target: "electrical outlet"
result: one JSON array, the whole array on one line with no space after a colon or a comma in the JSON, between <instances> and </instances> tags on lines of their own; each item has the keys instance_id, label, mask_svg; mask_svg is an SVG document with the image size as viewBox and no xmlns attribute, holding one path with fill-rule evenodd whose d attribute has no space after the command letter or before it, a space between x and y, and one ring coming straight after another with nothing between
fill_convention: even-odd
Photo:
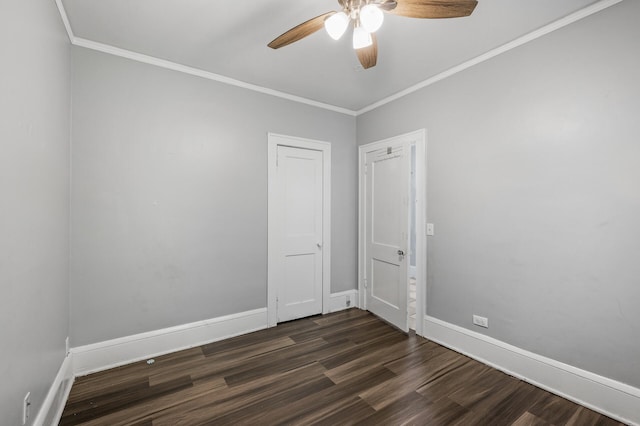
<instances>
[{"instance_id":1,"label":"electrical outlet","mask_svg":"<svg viewBox=\"0 0 640 426\"><path fill-rule=\"evenodd\" d=\"M350 297L347 297L346 302L346 307L350 307L351 305L351 301Z\"/></svg>"},{"instance_id":2,"label":"electrical outlet","mask_svg":"<svg viewBox=\"0 0 640 426\"><path fill-rule=\"evenodd\" d=\"M65 355L69 354L70 350L70 343L68 335L65 340Z\"/></svg>"},{"instance_id":3,"label":"electrical outlet","mask_svg":"<svg viewBox=\"0 0 640 426\"><path fill-rule=\"evenodd\" d=\"M25 397L23 401L23 413L22 424L25 425L30 416L30 408L31 404L30 395L31 397L30 392L28 392Z\"/></svg>"},{"instance_id":4,"label":"electrical outlet","mask_svg":"<svg viewBox=\"0 0 640 426\"><path fill-rule=\"evenodd\" d=\"M479 316L477 315L473 315L473 324L477 325L481 327L488 328L488 318Z\"/></svg>"}]
</instances>

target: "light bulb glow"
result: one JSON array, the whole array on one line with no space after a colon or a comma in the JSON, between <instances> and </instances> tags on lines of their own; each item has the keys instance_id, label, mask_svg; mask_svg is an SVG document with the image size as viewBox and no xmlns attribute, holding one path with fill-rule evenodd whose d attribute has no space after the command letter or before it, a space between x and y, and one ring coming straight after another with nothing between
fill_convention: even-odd
<instances>
[{"instance_id":1,"label":"light bulb glow","mask_svg":"<svg viewBox=\"0 0 640 426\"><path fill-rule=\"evenodd\" d=\"M324 21L324 25L327 32L332 39L336 40L340 39L346 30L350 21L349 17L343 12L339 12L334 14L328 18Z\"/></svg>"},{"instance_id":2,"label":"light bulb glow","mask_svg":"<svg viewBox=\"0 0 640 426\"><path fill-rule=\"evenodd\" d=\"M384 19L384 15L380 8L376 5L372 4L366 4L360 11L360 20L362 27L370 33L377 31L382 25Z\"/></svg>"},{"instance_id":3,"label":"light bulb glow","mask_svg":"<svg viewBox=\"0 0 640 426\"><path fill-rule=\"evenodd\" d=\"M353 49L361 49L369 46L373 44L372 38L370 33L362 27L358 26L354 28L353 37Z\"/></svg>"}]
</instances>

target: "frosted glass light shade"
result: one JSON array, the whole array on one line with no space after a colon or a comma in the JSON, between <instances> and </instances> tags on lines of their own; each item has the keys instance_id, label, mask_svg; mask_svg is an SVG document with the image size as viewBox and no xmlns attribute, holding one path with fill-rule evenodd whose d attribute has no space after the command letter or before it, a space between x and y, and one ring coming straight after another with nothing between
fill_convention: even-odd
<instances>
[{"instance_id":1,"label":"frosted glass light shade","mask_svg":"<svg viewBox=\"0 0 640 426\"><path fill-rule=\"evenodd\" d=\"M359 49L364 48L369 46L373 44L372 38L370 33L362 27L359 26L354 28L353 37L353 49Z\"/></svg>"},{"instance_id":2,"label":"frosted glass light shade","mask_svg":"<svg viewBox=\"0 0 640 426\"><path fill-rule=\"evenodd\" d=\"M360 20L362 27L370 33L377 31L381 26L384 19L384 15L380 8L376 5L372 4L368 4L363 7L360 12Z\"/></svg>"},{"instance_id":3,"label":"frosted glass light shade","mask_svg":"<svg viewBox=\"0 0 640 426\"><path fill-rule=\"evenodd\" d=\"M350 21L349 17L343 12L339 12L334 14L328 18L324 21L324 25L327 32L332 39L336 40L340 39L346 30Z\"/></svg>"}]
</instances>

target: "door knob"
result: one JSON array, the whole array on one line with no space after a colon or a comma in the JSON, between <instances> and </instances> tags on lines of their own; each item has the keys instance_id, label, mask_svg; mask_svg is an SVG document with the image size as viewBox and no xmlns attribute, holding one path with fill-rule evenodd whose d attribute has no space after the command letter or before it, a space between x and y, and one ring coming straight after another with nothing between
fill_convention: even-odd
<instances>
[{"instance_id":1,"label":"door knob","mask_svg":"<svg viewBox=\"0 0 640 426\"><path fill-rule=\"evenodd\" d=\"M398 250L397 253L399 256L404 256L405 254L403 250Z\"/></svg>"},{"instance_id":2,"label":"door knob","mask_svg":"<svg viewBox=\"0 0 640 426\"><path fill-rule=\"evenodd\" d=\"M317 246L320 250L322 248L322 244L318 242L317 245Z\"/></svg>"}]
</instances>

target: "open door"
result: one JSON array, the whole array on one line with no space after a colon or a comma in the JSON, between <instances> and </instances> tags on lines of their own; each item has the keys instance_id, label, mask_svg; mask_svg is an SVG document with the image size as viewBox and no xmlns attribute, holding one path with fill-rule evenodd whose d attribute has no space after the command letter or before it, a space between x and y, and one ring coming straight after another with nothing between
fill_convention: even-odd
<instances>
[{"instance_id":1,"label":"open door","mask_svg":"<svg viewBox=\"0 0 640 426\"><path fill-rule=\"evenodd\" d=\"M408 315L407 304L409 247L408 230L409 208L408 203L410 191L411 148L409 142L400 138L396 140L391 140L383 147L365 153L365 277L366 307L370 311L403 331L408 332Z\"/></svg>"}]
</instances>

